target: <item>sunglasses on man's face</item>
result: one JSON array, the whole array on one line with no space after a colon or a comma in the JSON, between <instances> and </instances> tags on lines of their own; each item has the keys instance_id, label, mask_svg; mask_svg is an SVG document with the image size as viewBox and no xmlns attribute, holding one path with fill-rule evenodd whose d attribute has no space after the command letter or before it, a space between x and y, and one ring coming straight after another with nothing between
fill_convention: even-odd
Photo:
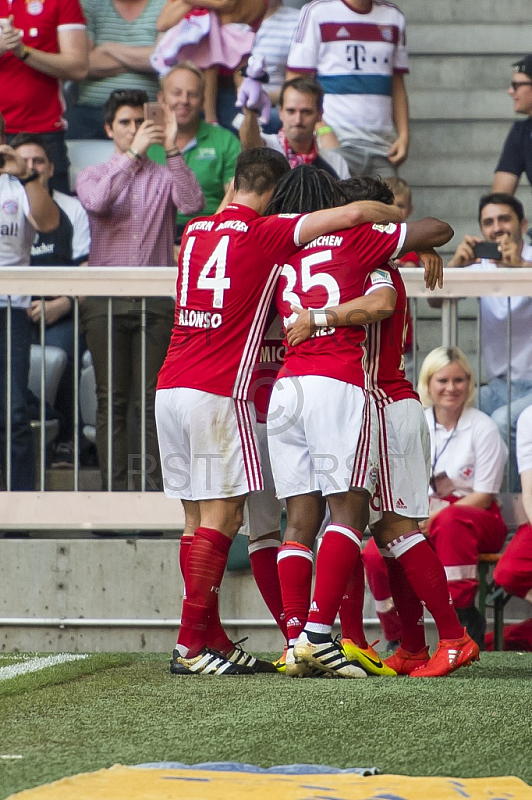
<instances>
[{"instance_id":1,"label":"sunglasses on man's face","mask_svg":"<svg viewBox=\"0 0 532 800\"><path fill-rule=\"evenodd\" d=\"M511 82L510 86L514 92L518 90L520 86L532 86L532 82L517 82L513 81L515 82Z\"/></svg>"}]
</instances>

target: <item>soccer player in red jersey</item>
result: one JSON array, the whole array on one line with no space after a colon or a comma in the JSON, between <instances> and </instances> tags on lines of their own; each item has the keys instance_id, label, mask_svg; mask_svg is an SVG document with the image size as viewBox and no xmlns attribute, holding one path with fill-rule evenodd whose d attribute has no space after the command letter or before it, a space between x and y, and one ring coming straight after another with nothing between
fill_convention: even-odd
<instances>
[{"instance_id":1,"label":"soccer player in red jersey","mask_svg":"<svg viewBox=\"0 0 532 800\"><path fill-rule=\"evenodd\" d=\"M430 469L430 437L419 398L404 373L404 347L407 325L407 301L405 288L399 271L384 264L378 271L389 275L396 293L395 314L369 326L364 359L367 389L375 400L379 424L379 471L378 492L373 496L370 528L385 558L393 596L402 626L401 648L384 663L398 673L422 677L445 675L478 658L478 648L461 626L450 598L444 569L438 557L419 530L418 521L428 516L428 489ZM366 641L362 624L363 600L363 571L360 559L350 575L340 609L344 651L371 669L372 661L378 666L380 659ZM393 203L393 194L387 186L374 178L360 178L341 184L348 200L367 198ZM431 612L438 627L440 646L430 661L424 635L423 604ZM320 312L328 325L353 325L349 317L360 306L356 301ZM310 311L302 311L288 335L289 342L299 342L317 327ZM420 254L424 261L438 259L438 255L431 251ZM364 292L372 290L372 283L366 282Z\"/></svg>"},{"instance_id":2,"label":"soccer player in red jersey","mask_svg":"<svg viewBox=\"0 0 532 800\"><path fill-rule=\"evenodd\" d=\"M293 654L287 654L287 674L301 674L300 663L343 677L363 677L366 673L347 659L340 646L331 641L331 628L349 577L359 556L361 538L369 516L368 501L378 474L376 425L376 416L372 411L373 399L367 390L365 329L360 323L379 319L393 311L396 293L390 275L373 267L415 247L430 247L447 242L453 230L440 220L428 219L409 225L367 225L316 238L285 264L276 294L277 309L287 328L296 317L291 307L323 308L358 298L358 308L365 306L358 325L352 328L329 326L320 328L312 339L289 347L270 402L268 432L274 478L278 496L287 499L288 522L285 540L278 558L285 613ZM275 192L274 210L310 210L335 201L327 190L328 176L310 167L300 167L285 177ZM319 496L326 496L331 515L318 556L314 594L307 619L308 599L312 569L312 546L320 507ZM366 301L360 299L367 279L376 298L372 311Z\"/></svg>"},{"instance_id":3,"label":"soccer player in red jersey","mask_svg":"<svg viewBox=\"0 0 532 800\"><path fill-rule=\"evenodd\" d=\"M277 182L289 168L284 156L262 147L241 153L236 165L234 201L216 216L191 220L184 233L179 259L175 323L166 360L160 370L156 398L156 419L166 495L182 499L186 518L180 557L186 587L178 639L171 666L173 674L242 674L265 666L230 641L220 623L217 608L217 597L231 542L240 527L245 499L249 492L262 489L262 477L256 439L254 411L248 395L268 310L283 263L317 236L376 219L382 221L391 213L387 207L373 203L359 203L308 215L280 215L261 218Z\"/></svg>"}]
</instances>

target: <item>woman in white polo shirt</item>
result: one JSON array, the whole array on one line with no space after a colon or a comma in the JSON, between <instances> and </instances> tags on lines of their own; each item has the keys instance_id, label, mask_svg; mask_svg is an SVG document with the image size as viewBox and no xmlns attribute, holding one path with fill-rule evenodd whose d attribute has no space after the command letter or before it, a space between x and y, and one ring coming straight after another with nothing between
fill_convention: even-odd
<instances>
[{"instance_id":1,"label":"woman in white polo shirt","mask_svg":"<svg viewBox=\"0 0 532 800\"><path fill-rule=\"evenodd\" d=\"M451 596L461 622L465 625L470 636L483 645L485 621L474 604L478 585L477 570L478 554L482 552L498 552L503 545L507 532L497 501L508 453L495 423L484 413L472 406L475 390L471 367L462 351L455 347L439 347L429 353L422 365L417 389L424 406L431 437L430 519L420 524L421 531L427 533L445 568Z\"/></svg>"}]
</instances>

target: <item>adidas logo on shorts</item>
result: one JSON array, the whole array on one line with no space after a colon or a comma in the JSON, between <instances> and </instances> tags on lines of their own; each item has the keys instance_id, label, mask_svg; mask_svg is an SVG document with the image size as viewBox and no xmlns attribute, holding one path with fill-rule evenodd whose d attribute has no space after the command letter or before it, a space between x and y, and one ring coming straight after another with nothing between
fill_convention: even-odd
<instances>
[{"instance_id":1,"label":"adidas logo on shorts","mask_svg":"<svg viewBox=\"0 0 532 800\"><path fill-rule=\"evenodd\" d=\"M404 502L400 497L396 502L395 505L395 507L401 510L406 510L407 508L406 504Z\"/></svg>"}]
</instances>

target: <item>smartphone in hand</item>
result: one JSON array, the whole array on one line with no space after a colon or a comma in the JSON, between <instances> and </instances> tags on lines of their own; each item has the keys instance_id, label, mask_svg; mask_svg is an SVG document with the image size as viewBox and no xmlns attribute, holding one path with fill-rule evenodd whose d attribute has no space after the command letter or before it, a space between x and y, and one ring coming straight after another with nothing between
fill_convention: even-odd
<instances>
[{"instance_id":1,"label":"smartphone in hand","mask_svg":"<svg viewBox=\"0 0 532 800\"><path fill-rule=\"evenodd\" d=\"M165 116L162 104L157 102L146 102L143 107L145 120L149 120L161 127L165 128Z\"/></svg>"},{"instance_id":2,"label":"smartphone in hand","mask_svg":"<svg viewBox=\"0 0 532 800\"><path fill-rule=\"evenodd\" d=\"M483 242L475 244L473 250L475 258L486 259L497 261L501 260L502 254L496 242L481 241Z\"/></svg>"}]
</instances>

